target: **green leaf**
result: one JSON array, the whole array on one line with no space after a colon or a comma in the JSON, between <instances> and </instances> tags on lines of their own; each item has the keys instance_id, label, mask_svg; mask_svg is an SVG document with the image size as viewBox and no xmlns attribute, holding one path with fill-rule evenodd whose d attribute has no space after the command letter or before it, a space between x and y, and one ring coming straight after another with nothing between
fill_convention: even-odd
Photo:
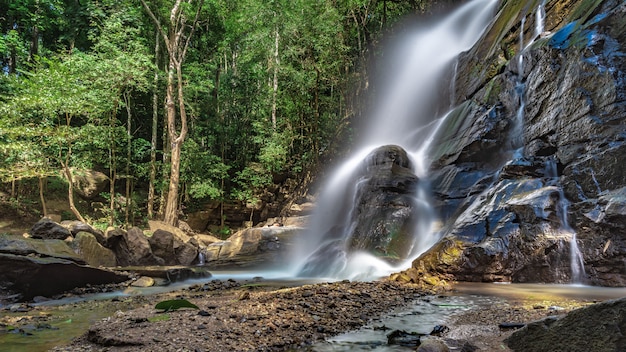
<instances>
[{"instance_id":1,"label":"green leaf","mask_svg":"<svg viewBox=\"0 0 626 352\"><path fill-rule=\"evenodd\" d=\"M199 307L186 300L182 299L177 299L179 300L168 300L160 302L156 304L155 309L160 309L166 311L176 310L182 308L190 308L199 309Z\"/></svg>"}]
</instances>

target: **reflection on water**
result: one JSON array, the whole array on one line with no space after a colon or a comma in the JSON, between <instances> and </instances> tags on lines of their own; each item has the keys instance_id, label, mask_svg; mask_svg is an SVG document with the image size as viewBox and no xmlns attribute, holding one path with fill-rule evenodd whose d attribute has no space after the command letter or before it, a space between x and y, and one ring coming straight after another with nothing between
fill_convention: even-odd
<instances>
[{"instance_id":1,"label":"reflection on water","mask_svg":"<svg viewBox=\"0 0 626 352\"><path fill-rule=\"evenodd\" d=\"M387 344L387 337L393 330L401 330L426 335L430 334L434 327L438 325L444 325L447 317L454 313L472 308L478 305L488 305L504 299L485 296L465 295L461 296L443 296L426 298L415 302L410 306L389 314L382 318L376 320L357 330L344 333L313 346L310 351L323 352L376 351L380 352L403 351L414 351L416 347L409 347Z\"/></svg>"},{"instance_id":2,"label":"reflection on water","mask_svg":"<svg viewBox=\"0 0 626 352\"><path fill-rule=\"evenodd\" d=\"M626 296L626 288L618 288L598 287L579 285L477 283L464 282L456 284L454 291L446 295L415 302L412 306L390 314L380 319L376 320L357 330L345 333L313 346L310 350L317 352L325 352L374 351L381 352L414 351L415 348L387 344L387 335L394 330L401 330L428 335L436 325L445 325L446 320L453 314L476 307L486 307L500 303L534 301L569 301L592 302L620 298Z\"/></svg>"},{"instance_id":3,"label":"reflection on water","mask_svg":"<svg viewBox=\"0 0 626 352\"><path fill-rule=\"evenodd\" d=\"M198 279L192 279L171 283L165 286L139 287L130 287L122 291L70 296L59 299L52 300L31 304L33 306L53 306L69 304L87 301L93 301L144 295L152 295L187 289L192 286L205 284L213 280L231 280L241 281L252 280L256 278L262 278L264 283L270 285L275 281L284 286L286 285L295 286L310 283L320 282L322 280L316 279L307 279L286 277L284 272L278 271L262 271L257 272L251 271L211 271L212 276Z\"/></svg>"},{"instance_id":4,"label":"reflection on water","mask_svg":"<svg viewBox=\"0 0 626 352\"><path fill-rule=\"evenodd\" d=\"M518 283L513 284L499 283L482 283L462 282L455 285L455 291L461 294L471 294L495 296L513 300L537 299L556 300L601 301L618 298L626 297L626 288L622 287L605 287L578 285L544 284L528 283L524 284Z\"/></svg>"}]
</instances>

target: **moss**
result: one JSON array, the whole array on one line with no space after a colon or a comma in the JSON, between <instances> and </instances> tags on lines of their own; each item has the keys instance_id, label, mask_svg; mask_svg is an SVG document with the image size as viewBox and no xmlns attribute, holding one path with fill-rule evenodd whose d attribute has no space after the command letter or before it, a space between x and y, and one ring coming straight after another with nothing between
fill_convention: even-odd
<instances>
[{"instance_id":1,"label":"moss","mask_svg":"<svg viewBox=\"0 0 626 352\"><path fill-rule=\"evenodd\" d=\"M568 16L568 23L579 19L581 23L584 23L603 2L603 0L584 0L579 2L579 3Z\"/></svg>"},{"instance_id":2,"label":"moss","mask_svg":"<svg viewBox=\"0 0 626 352\"><path fill-rule=\"evenodd\" d=\"M498 100L498 98L502 90L501 81L496 79L491 79L487 84L485 88L484 98L482 103L486 105L494 105Z\"/></svg>"},{"instance_id":3,"label":"moss","mask_svg":"<svg viewBox=\"0 0 626 352\"><path fill-rule=\"evenodd\" d=\"M453 241L449 240L445 242L445 246L440 253L439 258L440 263L450 266L456 266L462 256L464 247L461 241Z\"/></svg>"}]
</instances>

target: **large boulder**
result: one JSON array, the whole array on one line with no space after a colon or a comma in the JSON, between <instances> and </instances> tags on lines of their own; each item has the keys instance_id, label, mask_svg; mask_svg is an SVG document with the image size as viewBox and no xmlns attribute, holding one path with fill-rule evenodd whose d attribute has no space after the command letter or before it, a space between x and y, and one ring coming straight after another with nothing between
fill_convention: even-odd
<instances>
[{"instance_id":1,"label":"large boulder","mask_svg":"<svg viewBox=\"0 0 626 352\"><path fill-rule=\"evenodd\" d=\"M74 187L78 195L85 199L91 200L100 194L106 188L110 181L108 176L101 172L93 170L84 170L72 169L72 176Z\"/></svg>"},{"instance_id":2,"label":"large boulder","mask_svg":"<svg viewBox=\"0 0 626 352\"><path fill-rule=\"evenodd\" d=\"M418 177L413 173L411 162L405 150L397 146L390 145L378 148L368 155L363 164L363 171L359 177L357 193L355 199L355 208L352 214L352 220L356 225L349 237L347 247L349 252L365 251L392 261L407 259L413 240L413 232L418 214L414 211L415 205L414 195L417 189Z\"/></svg>"},{"instance_id":3,"label":"large boulder","mask_svg":"<svg viewBox=\"0 0 626 352\"><path fill-rule=\"evenodd\" d=\"M342 270L348 266L353 256L363 253L371 254L391 264L395 264L409 257L413 248L415 228L423 214L415 197L419 184L418 177L414 174L412 163L405 150L396 145L386 145L372 150L348 176L350 184L355 186L342 188L328 186L336 193L322 198L327 204L317 204L321 209L319 216L324 218L320 223L313 224L308 234L301 237L311 237L316 240L303 239L306 243L308 253L301 253L308 256L300 272L301 276L343 276Z\"/></svg>"},{"instance_id":4,"label":"large boulder","mask_svg":"<svg viewBox=\"0 0 626 352\"><path fill-rule=\"evenodd\" d=\"M100 230L95 228L90 225L83 222L74 220L74 221L67 220L62 222L59 224L69 230L72 236L76 237L78 233L83 232L89 233L93 235L98 242L102 245L106 245L106 239L104 233Z\"/></svg>"},{"instance_id":5,"label":"large boulder","mask_svg":"<svg viewBox=\"0 0 626 352\"><path fill-rule=\"evenodd\" d=\"M163 260L153 255L148 239L141 229L133 227L127 231L117 228L109 228L106 232L106 247L111 249L115 253L118 266L143 265L159 265L163 264Z\"/></svg>"},{"instance_id":6,"label":"large boulder","mask_svg":"<svg viewBox=\"0 0 626 352\"><path fill-rule=\"evenodd\" d=\"M76 262L60 258L24 256L4 253L0 253L0 286L7 292L13 293L18 300L29 300L36 296L44 296L49 297L79 287L94 285L124 282L130 278L125 274L78 264Z\"/></svg>"},{"instance_id":7,"label":"large boulder","mask_svg":"<svg viewBox=\"0 0 626 352\"><path fill-rule=\"evenodd\" d=\"M198 249L199 245L197 239L193 238L186 242L175 239L174 242L174 248L177 264L184 265L190 265L197 261L199 252Z\"/></svg>"},{"instance_id":8,"label":"large boulder","mask_svg":"<svg viewBox=\"0 0 626 352\"><path fill-rule=\"evenodd\" d=\"M29 232L31 237L37 239L56 239L63 240L67 238L72 236L69 230L57 223L47 218L43 218L33 225Z\"/></svg>"},{"instance_id":9,"label":"large boulder","mask_svg":"<svg viewBox=\"0 0 626 352\"><path fill-rule=\"evenodd\" d=\"M174 250L174 235L170 232L164 230L158 229L151 235L153 236L148 237L148 241L153 254L163 259L165 265L173 265L177 264L175 255Z\"/></svg>"},{"instance_id":10,"label":"large boulder","mask_svg":"<svg viewBox=\"0 0 626 352\"><path fill-rule=\"evenodd\" d=\"M78 232L72 244L77 254L81 256L88 264L94 267L113 267L117 265L115 253L111 250L102 246L93 234L86 232Z\"/></svg>"},{"instance_id":11,"label":"large boulder","mask_svg":"<svg viewBox=\"0 0 626 352\"><path fill-rule=\"evenodd\" d=\"M166 263L173 265L179 264L182 265L191 265L197 258L200 244L193 233L186 232L181 229L159 221L149 221L150 230L153 234L150 240L151 246L157 251L156 255L164 259Z\"/></svg>"},{"instance_id":12,"label":"large boulder","mask_svg":"<svg viewBox=\"0 0 626 352\"><path fill-rule=\"evenodd\" d=\"M71 261L83 265L87 262L69 246L67 242L60 240L45 240L19 237L15 236L7 236L9 237L0 236L0 253L10 254L19 256L42 257L49 257L58 258Z\"/></svg>"},{"instance_id":13,"label":"large boulder","mask_svg":"<svg viewBox=\"0 0 626 352\"><path fill-rule=\"evenodd\" d=\"M90 285L116 283L128 280L128 275L115 273L86 265L86 259L89 263L93 258L89 256L83 257L75 252L65 241L57 240L45 240L7 236L0 238L0 285L3 289L0 300L10 297L9 301L22 300L29 300L36 296L50 296L79 287ZM83 236L89 237L93 246L100 246L91 234L79 233L73 245L84 244ZM115 264L115 258L109 255L110 263ZM101 261L104 257L94 258Z\"/></svg>"},{"instance_id":14,"label":"large boulder","mask_svg":"<svg viewBox=\"0 0 626 352\"><path fill-rule=\"evenodd\" d=\"M555 352L584 352L588 351L607 352L616 352L626 350L626 297L615 300L611 300L575 310L562 317L550 317L536 322L530 323L521 329L515 332L504 341L514 351Z\"/></svg>"},{"instance_id":15,"label":"large boulder","mask_svg":"<svg viewBox=\"0 0 626 352\"><path fill-rule=\"evenodd\" d=\"M187 242L191 239L190 235L178 227L172 226L161 221L151 220L148 223L150 232L154 233L158 230L166 231L170 233L178 239L183 242Z\"/></svg>"},{"instance_id":16,"label":"large boulder","mask_svg":"<svg viewBox=\"0 0 626 352\"><path fill-rule=\"evenodd\" d=\"M226 240L213 243L207 246L204 251L206 255L206 264L210 267L235 267L242 268L246 267L275 266L282 264L288 259L290 249L293 244L295 235L303 229L295 227L284 227L272 226L270 227L261 227L245 229L234 234Z\"/></svg>"}]
</instances>

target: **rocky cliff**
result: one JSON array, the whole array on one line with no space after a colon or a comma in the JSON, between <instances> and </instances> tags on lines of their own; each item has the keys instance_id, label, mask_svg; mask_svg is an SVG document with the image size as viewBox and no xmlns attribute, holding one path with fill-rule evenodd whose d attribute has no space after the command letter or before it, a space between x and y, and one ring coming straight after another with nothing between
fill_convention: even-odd
<instances>
[{"instance_id":1,"label":"rocky cliff","mask_svg":"<svg viewBox=\"0 0 626 352\"><path fill-rule=\"evenodd\" d=\"M447 116L431 155L433 160L432 183L437 209L444 225L440 242L413 262L412 268L396 276L403 280L419 281L432 274L453 280L569 283L573 281L604 286L626 286L626 19L626 5L623 1L575 0L518 1L503 0L500 5L496 18L477 45L459 59L455 87L458 107Z\"/></svg>"}]
</instances>

